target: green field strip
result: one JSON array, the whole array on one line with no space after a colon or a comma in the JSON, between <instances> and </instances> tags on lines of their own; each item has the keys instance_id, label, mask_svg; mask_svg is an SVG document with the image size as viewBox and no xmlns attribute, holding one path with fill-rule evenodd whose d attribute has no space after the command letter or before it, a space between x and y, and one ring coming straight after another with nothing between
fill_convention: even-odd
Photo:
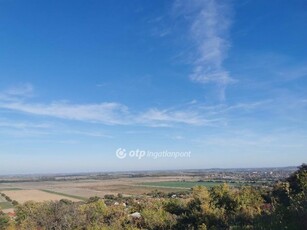
<instances>
[{"instance_id":1,"label":"green field strip","mask_svg":"<svg viewBox=\"0 0 307 230\"><path fill-rule=\"evenodd\" d=\"M156 188L165 189L180 190L187 190L191 188L187 187L179 187L171 186L161 185L145 184L141 183L141 184L132 185L130 186L135 186L147 188Z\"/></svg>"},{"instance_id":2,"label":"green field strip","mask_svg":"<svg viewBox=\"0 0 307 230\"><path fill-rule=\"evenodd\" d=\"M0 195L0 203L5 202L7 202L7 200L5 199L6 198Z\"/></svg>"},{"instance_id":3,"label":"green field strip","mask_svg":"<svg viewBox=\"0 0 307 230\"><path fill-rule=\"evenodd\" d=\"M13 203L8 202L0 202L0 208L3 209L7 209L15 207L11 204Z\"/></svg>"},{"instance_id":4,"label":"green field strip","mask_svg":"<svg viewBox=\"0 0 307 230\"><path fill-rule=\"evenodd\" d=\"M85 201L88 199L80 196L67 194L59 192L54 192L56 191L42 189L41 191L42 191L53 194L64 196L70 198L78 199L79 200Z\"/></svg>"}]
</instances>

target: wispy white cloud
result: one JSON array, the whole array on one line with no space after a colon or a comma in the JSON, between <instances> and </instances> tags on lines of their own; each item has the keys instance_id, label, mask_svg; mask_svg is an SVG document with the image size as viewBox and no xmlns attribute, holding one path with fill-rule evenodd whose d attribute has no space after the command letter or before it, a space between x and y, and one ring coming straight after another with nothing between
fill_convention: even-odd
<instances>
[{"instance_id":1,"label":"wispy white cloud","mask_svg":"<svg viewBox=\"0 0 307 230\"><path fill-rule=\"evenodd\" d=\"M193 62L193 71L190 76L192 81L204 84L213 83L217 85L219 89L219 98L223 100L225 97L225 90L228 84L235 82L235 80L230 77L230 73L223 66L223 61L227 56L227 52L230 46L229 37L229 32L232 22L231 16L232 12L231 7L227 1L205 0L193 0L191 1L177 1L175 5L177 9L181 9L180 12L185 14L186 18L192 18L190 30L192 38L196 46L196 55Z\"/></svg>"},{"instance_id":2,"label":"wispy white cloud","mask_svg":"<svg viewBox=\"0 0 307 230\"><path fill-rule=\"evenodd\" d=\"M112 136L105 133L100 130L93 130L92 128L84 130L73 127L69 127L61 122L54 122L50 123L46 122L38 122L28 121L24 118L16 120L0 119L0 134L5 134L6 136L29 137L34 137L32 136L40 137L44 136L45 137L57 136L61 134L67 134L75 136L84 136L102 138L112 138Z\"/></svg>"},{"instance_id":3,"label":"wispy white cloud","mask_svg":"<svg viewBox=\"0 0 307 230\"><path fill-rule=\"evenodd\" d=\"M217 118L211 119L205 118L204 114L201 114L196 107L174 108L161 109L155 108L151 108L140 111L131 111L131 109L121 103L111 102L107 102L87 104L82 104L72 103L65 101L58 101L50 103L34 103L26 96L20 96L16 97L16 93L12 94L9 94L4 91L5 97L0 98L0 109L3 109L31 115L42 116L46 116L70 120L74 120L88 122L93 122L111 125L138 125L156 127L167 127L175 125L173 124L202 125L211 125L217 122ZM20 92L28 92L25 88L24 90L20 90Z\"/></svg>"},{"instance_id":4,"label":"wispy white cloud","mask_svg":"<svg viewBox=\"0 0 307 230\"><path fill-rule=\"evenodd\" d=\"M19 84L2 91L1 93L0 91L0 100L4 100L9 101L7 100L13 101L18 100L21 98L25 98L32 97L33 95L33 90L34 90L32 85L28 83L22 83L24 84Z\"/></svg>"},{"instance_id":5,"label":"wispy white cloud","mask_svg":"<svg viewBox=\"0 0 307 230\"><path fill-rule=\"evenodd\" d=\"M30 114L38 115L49 116L66 119L83 121L94 122L98 122L106 124L123 124L126 122L121 118L127 116L127 108L123 105L116 103L108 103L108 102L97 104L74 104L66 102L56 102L49 104L39 104L23 102L19 101L20 102L0 102L0 108L18 111Z\"/></svg>"},{"instance_id":6,"label":"wispy white cloud","mask_svg":"<svg viewBox=\"0 0 307 230\"><path fill-rule=\"evenodd\" d=\"M176 136L170 136L171 139L176 140L181 140L185 139L183 136L179 135L174 135Z\"/></svg>"},{"instance_id":7,"label":"wispy white cloud","mask_svg":"<svg viewBox=\"0 0 307 230\"><path fill-rule=\"evenodd\" d=\"M28 83L23 83L25 84L20 84L10 88L5 91L4 93L12 96L24 96L22 97L28 96L32 96L33 91L33 87L32 85Z\"/></svg>"},{"instance_id":8,"label":"wispy white cloud","mask_svg":"<svg viewBox=\"0 0 307 230\"><path fill-rule=\"evenodd\" d=\"M0 118L0 136L1 134L7 137L11 136L16 137L31 137L35 136L38 137L46 136L50 134L51 134L53 127L51 123L43 122L30 122L26 120L22 120L18 119L17 120L11 119L6 119Z\"/></svg>"},{"instance_id":9,"label":"wispy white cloud","mask_svg":"<svg viewBox=\"0 0 307 230\"><path fill-rule=\"evenodd\" d=\"M166 36L170 34L171 32L171 28L168 24L167 21L168 21L166 16L157 16L153 18L151 18L148 20L149 26L151 35L155 37L159 37L161 38Z\"/></svg>"},{"instance_id":10,"label":"wispy white cloud","mask_svg":"<svg viewBox=\"0 0 307 230\"><path fill-rule=\"evenodd\" d=\"M152 108L145 111L135 112L130 111L127 106L117 103L112 102L108 103L90 104L76 104L64 102L56 102L49 104L38 104L26 102L0 102L0 108L34 115L54 117L64 119L88 122L95 122L110 125L141 125L155 127L167 127L177 123L192 125L211 125L211 123L216 123L215 119L211 120L207 119L202 115L197 110L193 111L189 109L162 109Z\"/></svg>"},{"instance_id":11,"label":"wispy white cloud","mask_svg":"<svg viewBox=\"0 0 307 230\"><path fill-rule=\"evenodd\" d=\"M288 108L292 110L296 107L302 108L302 103L298 104L297 98L293 98L285 104L284 100L264 100L260 101L230 104L224 103L212 105L205 104L194 101L174 107L162 108L145 108L139 111L117 102L107 102L83 104L74 103L66 101L57 101L49 103L42 103L32 102L32 98L25 96L16 96L16 93L10 94L5 90L1 94L7 96L0 99L0 110L28 114L27 115L57 118L65 120L71 120L104 124L109 125L133 125L155 127L171 127L179 125L200 126L222 127L228 124L231 119L241 119L245 117L253 120L253 114L257 114L257 111L265 111L265 114L271 114L272 110L276 114L281 114L286 113L284 117L288 116L290 112L281 112ZM19 128L25 127L30 124L20 123L16 123L15 127L19 126ZM14 125L13 124L4 123L0 121L0 126ZM20 92L28 92L25 90L20 90ZM295 100L296 103L290 102ZM278 110L282 107L282 111ZM304 114L305 108L302 112Z\"/></svg>"},{"instance_id":12,"label":"wispy white cloud","mask_svg":"<svg viewBox=\"0 0 307 230\"><path fill-rule=\"evenodd\" d=\"M300 78L307 77L307 65L305 64L302 65L288 68L283 67L279 68L278 72L277 70L277 75L281 77L285 80L295 80Z\"/></svg>"},{"instance_id":13,"label":"wispy white cloud","mask_svg":"<svg viewBox=\"0 0 307 230\"><path fill-rule=\"evenodd\" d=\"M96 84L96 87L100 87L98 88L102 87L106 87L108 85L105 83L99 83L101 84Z\"/></svg>"},{"instance_id":14,"label":"wispy white cloud","mask_svg":"<svg viewBox=\"0 0 307 230\"><path fill-rule=\"evenodd\" d=\"M24 129L46 129L51 127L51 125L47 123L40 123L22 122L10 121L4 120L0 120L0 127L7 128Z\"/></svg>"},{"instance_id":15,"label":"wispy white cloud","mask_svg":"<svg viewBox=\"0 0 307 230\"><path fill-rule=\"evenodd\" d=\"M142 114L138 117L138 121L141 123L150 124L160 123L165 124L174 123L172 122L178 123L182 123L190 125L211 125L212 123L216 123L216 119L211 120L207 119L203 116L197 111L188 109L182 110L169 110L167 109L161 110L154 108L152 108Z\"/></svg>"},{"instance_id":16,"label":"wispy white cloud","mask_svg":"<svg viewBox=\"0 0 307 230\"><path fill-rule=\"evenodd\" d=\"M68 132L66 133L79 135L92 137L103 138L112 138L112 136L110 135L105 134L101 132L95 131L88 131L72 130L68 130L70 131L66 131Z\"/></svg>"}]
</instances>

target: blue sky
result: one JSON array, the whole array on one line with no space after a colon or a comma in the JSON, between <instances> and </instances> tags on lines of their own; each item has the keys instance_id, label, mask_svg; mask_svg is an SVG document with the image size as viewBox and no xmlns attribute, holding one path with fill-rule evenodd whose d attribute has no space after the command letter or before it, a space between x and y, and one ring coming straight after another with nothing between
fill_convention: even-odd
<instances>
[{"instance_id":1,"label":"blue sky","mask_svg":"<svg viewBox=\"0 0 307 230\"><path fill-rule=\"evenodd\" d=\"M1 0L0 6L0 174L22 173L77 172L157 169L180 169L222 167L253 167L298 165L307 161L307 51L307 4L305 0L283 1L250 0L216 1L212 0L170 1L133 0L129 1L68 1L21 1ZM137 159L133 158L118 159L115 154L117 148L124 148L128 151L137 149L149 151L191 151L190 158Z\"/></svg>"}]
</instances>

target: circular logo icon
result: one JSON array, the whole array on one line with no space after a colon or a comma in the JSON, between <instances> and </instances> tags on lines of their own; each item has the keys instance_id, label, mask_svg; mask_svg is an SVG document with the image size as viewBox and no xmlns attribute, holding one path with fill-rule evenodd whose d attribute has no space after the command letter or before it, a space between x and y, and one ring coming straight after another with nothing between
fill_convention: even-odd
<instances>
[{"instance_id":1,"label":"circular logo icon","mask_svg":"<svg viewBox=\"0 0 307 230\"><path fill-rule=\"evenodd\" d=\"M126 150L122 148L118 148L116 151L116 156L120 159L124 159L125 158L127 154L126 155Z\"/></svg>"}]
</instances>

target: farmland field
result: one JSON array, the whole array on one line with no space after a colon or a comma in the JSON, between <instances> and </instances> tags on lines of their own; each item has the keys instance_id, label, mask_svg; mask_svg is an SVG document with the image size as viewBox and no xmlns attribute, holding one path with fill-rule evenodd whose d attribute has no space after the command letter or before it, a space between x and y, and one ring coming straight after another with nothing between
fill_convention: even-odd
<instances>
[{"instance_id":1,"label":"farmland field","mask_svg":"<svg viewBox=\"0 0 307 230\"><path fill-rule=\"evenodd\" d=\"M30 200L39 202L46 201L54 201L64 199L68 199L74 201L79 201L79 199L71 198L66 196L55 194L49 193L44 191L36 190L9 190L5 191L1 191L8 196L13 200L15 200L19 202L19 203L23 203Z\"/></svg>"},{"instance_id":2,"label":"farmland field","mask_svg":"<svg viewBox=\"0 0 307 230\"><path fill-rule=\"evenodd\" d=\"M0 208L4 210L4 209L8 209L13 207L13 205L9 202L0 202Z\"/></svg>"},{"instance_id":3,"label":"farmland field","mask_svg":"<svg viewBox=\"0 0 307 230\"><path fill-rule=\"evenodd\" d=\"M87 200L86 198L79 196L66 194L62 193L49 190L41 190L41 191L53 194L55 194L63 196L70 198L73 198L79 200Z\"/></svg>"},{"instance_id":4,"label":"farmland field","mask_svg":"<svg viewBox=\"0 0 307 230\"><path fill-rule=\"evenodd\" d=\"M72 181L54 181L24 182L4 183L0 183L0 191L5 193L13 200L19 201L9 194L28 194L30 196L26 199L34 198L30 200L36 199L34 193L30 194L29 190L38 190L46 196L56 195L61 197L60 199L64 198L74 200L74 199L83 200L90 197L97 196L102 197L107 194L111 194L115 195L121 193L124 195L141 195L155 190L156 188L141 184L144 183L170 181L191 180L191 177L181 176L166 176L164 177L152 177L130 178L123 178L99 180L87 179ZM173 192L182 190L182 188L174 187L162 187L158 189L163 192Z\"/></svg>"},{"instance_id":5,"label":"farmland field","mask_svg":"<svg viewBox=\"0 0 307 230\"><path fill-rule=\"evenodd\" d=\"M165 176L136 177L126 178L121 177L109 179L85 179L62 181L48 181L6 182L0 183L0 191L6 194L12 199L22 203L28 200L40 201L51 200L70 199L68 200L77 201L84 200L94 196L103 197L107 194L111 194L116 195L120 193L127 196L134 195L143 195L151 192L154 190L158 190L167 193L181 191L187 191L194 186L201 185L208 187L216 186L222 183L221 181L199 181L203 178L196 176L181 175L179 176ZM230 184L233 186L237 186L248 185L244 182L239 182Z\"/></svg>"},{"instance_id":6,"label":"farmland field","mask_svg":"<svg viewBox=\"0 0 307 230\"><path fill-rule=\"evenodd\" d=\"M6 209L14 207L13 206L10 202L7 201L4 197L0 195L0 209Z\"/></svg>"},{"instance_id":7,"label":"farmland field","mask_svg":"<svg viewBox=\"0 0 307 230\"><path fill-rule=\"evenodd\" d=\"M0 194L0 203L6 202L6 199L2 196Z\"/></svg>"}]
</instances>

